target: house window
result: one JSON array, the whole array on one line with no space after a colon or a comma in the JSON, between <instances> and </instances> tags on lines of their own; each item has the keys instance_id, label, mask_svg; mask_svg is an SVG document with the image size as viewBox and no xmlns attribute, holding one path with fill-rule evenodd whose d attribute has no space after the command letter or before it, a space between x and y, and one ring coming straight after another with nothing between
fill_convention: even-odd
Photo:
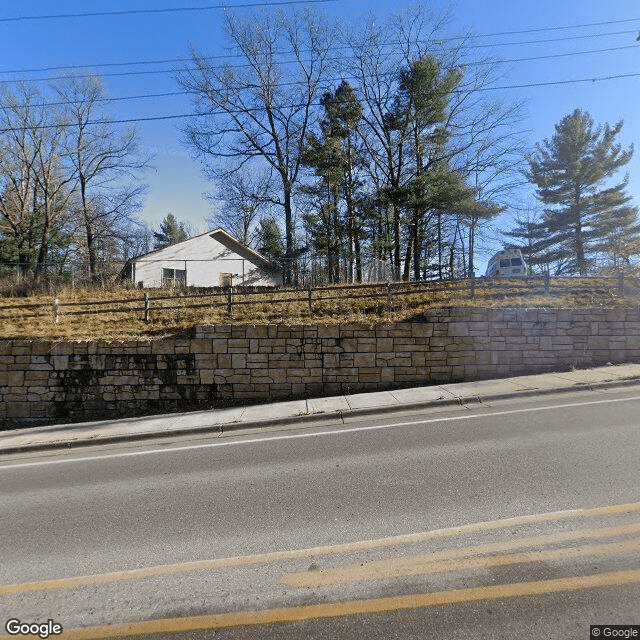
<instances>
[{"instance_id":1,"label":"house window","mask_svg":"<svg viewBox=\"0 0 640 640\"><path fill-rule=\"evenodd\" d=\"M233 276L231 273L220 273L219 276L219 286L225 288L229 288L233 286L232 282Z\"/></svg>"},{"instance_id":2,"label":"house window","mask_svg":"<svg viewBox=\"0 0 640 640\"><path fill-rule=\"evenodd\" d=\"M169 268L163 268L162 279L162 285L168 287L180 287L186 286L186 270L182 270Z\"/></svg>"}]
</instances>

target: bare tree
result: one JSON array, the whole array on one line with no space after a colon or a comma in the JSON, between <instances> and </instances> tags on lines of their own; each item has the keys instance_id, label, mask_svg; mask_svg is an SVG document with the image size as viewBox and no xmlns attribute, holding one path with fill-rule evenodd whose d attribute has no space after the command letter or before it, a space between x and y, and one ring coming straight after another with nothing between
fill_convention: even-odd
<instances>
[{"instance_id":1,"label":"bare tree","mask_svg":"<svg viewBox=\"0 0 640 640\"><path fill-rule=\"evenodd\" d=\"M333 30L321 17L309 10L299 13L259 13L247 18L231 11L224 12L225 30L230 51L238 55L243 64L218 66L196 49L191 50L192 67L180 72L177 79L182 88L194 95L198 115L185 128L186 140L202 157L214 162L221 159L234 164L229 173L256 159L264 161L278 178L280 195L274 199L283 210L285 227L284 283L292 283L295 241L293 193L299 177L301 153L312 116L325 81Z\"/></svg>"},{"instance_id":2,"label":"bare tree","mask_svg":"<svg viewBox=\"0 0 640 640\"><path fill-rule=\"evenodd\" d=\"M62 140L64 132L64 124L55 112L48 108L41 92L35 88L19 85L14 91L4 90L0 100L3 123L2 134L3 157L0 163L5 189L0 208L4 230L8 230L16 242L18 258L25 268L35 258L34 278L39 279L46 271L54 225L63 216L72 193L72 178L65 173L62 160Z\"/></svg>"},{"instance_id":3,"label":"bare tree","mask_svg":"<svg viewBox=\"0 0 640 640\"><path fill-rule=\"evenodd\" d=\"M35 89L22 86L16 94L5 88L0 95L1 134L0 139L0 180L2 186L0 192L0 229L5 239L5 244L11 244L2 252L7 256L11 253L20 270L23 274L27 272L36 255L39 238L38 222L34 209L34 190L36 182L35 169L38 153L38 146L33 139L33 129L41 120L41 114L35 115L40 95Z\"/></svg>"},{"instance_id":4,"label":"bare tree","mask_svg":"<svg viewBox=\"0 0 640 640\"><path fill-rule=\"evenodd\" d=\"M62 111L67 121L65 147L65 159L77 184L77 202L84 229L89 272L92 279L98 278L99 247L111 231L130 218L132 213L140 208L145 186L131 182L137 179L139 172L148 166L149 159L139 153L137 133L133 128L118 129L99 108L105 96L101 80L98 76L84 77L71 76L55 85L54 89L63 102Z\"/></svg>"},{"instance_id":5,"label":"bare tree","mask_svg":"<svg viewBox=\"0 0 640 640\"><path fill-rule=\"evenodd\" d=\"M207 197L215 208L214 212L208 220L210 224L221 226L245 244L251 244L251 233L261 214L266 212L271 205L271 194L273 187L273 177L272 172L258 169L254 170L245 165L241 168L228 174L225 178L218 181L218 191L214 194L208 194ZM210 178L214 178L214 174L210 174Z\"/></svg>"}]
</instances>

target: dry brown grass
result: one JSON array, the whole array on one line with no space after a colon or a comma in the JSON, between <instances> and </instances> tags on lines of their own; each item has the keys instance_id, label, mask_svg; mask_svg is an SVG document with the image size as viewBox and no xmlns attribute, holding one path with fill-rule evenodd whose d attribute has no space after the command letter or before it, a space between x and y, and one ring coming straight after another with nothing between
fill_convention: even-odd
<instances>
[{"instance_id":1,"label":"dry brown grass","mask_svg":"<svg viewBox=\"0 0 640 640\"><path fill-rule=\"evenodd\" d=\"M313 291L310 309L306 291L287 291L235 296L232 314L228 313L225 294L210 294L195 298L187 293L180 294L169 291L148 291L151 298L150 322L144 322L144 292L124 288L108 291L67 289L21 297L3 297L0 303L0 338L14 338L56 340L102 340L117 341L191 335L196 324L323 324L354 323L369 324L419 320L428 309L456 306L554 308L640 306L640 286L635 288L631 282L626 283L625 295L620 295L616 279L558 279L552 279L550 290L546 294L543 279L517 280L477 280L475 301L471 297L469 280L415 285L398 285L404 292L393 289L392 308L388 304L386 284L375 290L368 288L328 288ZM61 303L59 321L54 323L52 302L57 297Z\"/></svg>"}]
</instances>

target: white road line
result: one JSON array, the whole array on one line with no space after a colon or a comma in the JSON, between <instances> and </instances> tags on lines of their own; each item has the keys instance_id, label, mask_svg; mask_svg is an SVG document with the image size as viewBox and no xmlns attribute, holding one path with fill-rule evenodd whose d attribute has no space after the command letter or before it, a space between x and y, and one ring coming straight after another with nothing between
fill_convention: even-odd
<instances>
[{"instance_id":1,"label":"white road line","mask_svg":"<svg viewBox=\"0 0 640 640\"><path fill-rule=\"evenodd\" d=\"M227 441L219 441L203 444L181 446L130 452L125 452L51 460L43 460L35 462L0 464L0 471L30 467L81 462L159 454L202 449L245 445L289 440L338 435L428 424L470 420L480 418L495 417L527 413L624 402L631 402L640 400L640 395L627 398L620 398L562 404L540 407L534 407L493 412L468 414L457 416L441 417L423 420L347 428L343 428L307 433L249 438ZM176 436L181 435L177 431Z\"/></svg>"}]
</instances>

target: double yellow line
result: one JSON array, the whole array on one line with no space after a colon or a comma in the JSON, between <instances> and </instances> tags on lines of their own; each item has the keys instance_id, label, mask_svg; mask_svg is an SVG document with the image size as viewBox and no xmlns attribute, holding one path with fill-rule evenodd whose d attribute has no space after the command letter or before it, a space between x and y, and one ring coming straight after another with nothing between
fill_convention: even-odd
<instances>
[{"instance_id":1,"label":"double yellow line","mask_svg":"<svg viewBox=\"0 0 640 640\"><path fill-rule=\"evenodd\" d=\"M538 551L527 553L511 553L492 555L500 552L594 538L607 538L640 533L640 523L632 523L627 525L586 530L570 531L513 540L425 554L408 556L362 564L343 565L333 569L299 572L285 575L279 583L297 587L325 586L447 572L455 572L487 567L494 567L539 562L634 552L640 551L640 540L633 540Z\"/></svg>"},{"instance_id":2,"label":"double yellow line","mask_svg":"<svg viewBox=\"0 0 640 640\"><path fill-rule=\"evenodd\" d=\"M412 544L518 526L531 525L560 520L609 516L640 511L640 502L592 508L576 509L507 518L410 534L353 542L349 543L267 553L164 565L106 573L4 585L0 585L0 596L14 594L63 589L73 589L84 586L110 583L205 570L215 570L315 557L359 552L373 549Z\"/></svg>"},{"instance_id":3,"label":"double yellow line","mask_svg":"<svg viewBox=\"0 0 640 640\"><path fill-rule=\"evenodd\" d=\"M77 640L102 639L161 633L182 632L250 625L259 625L365 614L372 614L398 610L429 607L491 599L502 599L615 586L640 582L640 569L541 581L516 583L402 596L300 606L228 613L182 618L174 618L64 630L63 640ZM14 636L1 636L0 640L8 640Z\"/></svg>"},{"instance_id":4,"label":"double yellow line","mask_svg":"<svg viewBox=\"0 0 640 640\"><path fill-rule=\"evenodd\" d=\"M497 598L517 597L619 585L640 582L640 568L592 575L391 597L218 614L81 628L64 631L64 639L106 638L262 624L371 613ZM332 585L356 581L373 580L444 571L456 571L486 566L505 566L511 564L590 555L600 555L640 550L640 541L614 542L540 551L533 553L503 553L507 551L571 541L629 535L640 532L640 522L610 527L562 532L390 560L338 567L330 570L295 573L284 576L281 582L292 586ZM612 516L640 511L640 502L586 509L577 509L508 518L405 535L327 546L158 566L132 570L0 586L0 596L61 589L75 589L79 587L197 571L223 569L329 555L343 554L441 539L518 526L572 519ZM13 636L0 636L0 640L7 639Z\"/></svg>"}]
</instances>

